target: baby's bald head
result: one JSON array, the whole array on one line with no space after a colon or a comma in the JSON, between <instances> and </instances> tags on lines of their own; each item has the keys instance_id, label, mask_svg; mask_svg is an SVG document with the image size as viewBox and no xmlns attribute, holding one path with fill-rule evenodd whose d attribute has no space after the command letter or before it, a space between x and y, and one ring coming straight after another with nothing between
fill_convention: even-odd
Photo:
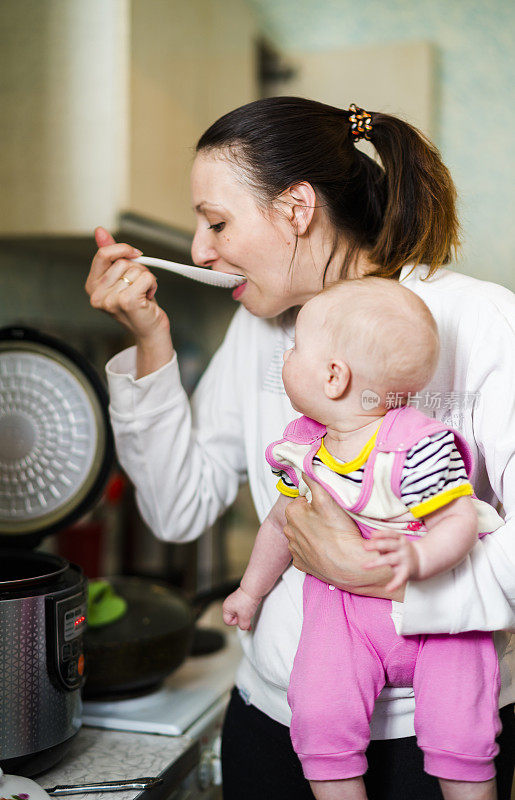
<instances>
[{"instance_id":1,"label":"baby's bald head","mask_svg":"<svg viewBox=\"0 0 515 800\"><path fill-rule=\"evenodd\" d=\"M318 305L321 331L334 355L343 359L348 365L357 383L378 393L383 400L389 392L405 395L419 391L430 382L437 365L439 353L439 341L436 323L427 306L416 294L394 280L370 276L357 279L347 279L328 287L308 303Z\"/></svg>"}]
</instances>

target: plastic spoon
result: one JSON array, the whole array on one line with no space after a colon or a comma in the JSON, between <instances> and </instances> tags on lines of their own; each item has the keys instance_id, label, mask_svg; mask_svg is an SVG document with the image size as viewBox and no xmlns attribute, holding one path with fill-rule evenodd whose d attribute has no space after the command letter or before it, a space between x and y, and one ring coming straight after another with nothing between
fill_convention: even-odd
<instances>
[{"instance_id":1,"label":"plastic spoon","mask_svg":"<svg viewBox=\"0 0 515 800\"><path fill-rule=\"evenodd\" d=\"M224 288L233 288L244 283L246 279L240 275L231 274L213 270L206 268L192 266L153 257L142 256L132 260L149 267L158 267L200 282Z\"/></svg>"}]
</instances>

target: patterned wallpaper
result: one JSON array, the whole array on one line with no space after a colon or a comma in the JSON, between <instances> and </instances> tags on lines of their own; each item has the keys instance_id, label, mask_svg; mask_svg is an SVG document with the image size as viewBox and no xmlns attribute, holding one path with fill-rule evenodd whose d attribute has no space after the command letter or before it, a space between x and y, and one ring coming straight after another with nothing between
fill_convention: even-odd
<instances>
[{"instance_id":1,"label":"patterned wallpaper","mask_svg":"<svg viewBox=\"0 0 515 800\"><path fill-rule=\"evenodd\" d=\"M437 50L437 99L436 142L453 176L459 191L463 246L458 268L471 275L504 284L515 291L515 158L514 153L515 107L513 92L515 80L515 4L510 0L361 0L254 0L247 0L257 13L262 27L281 50L296 49L316 50L410 40L431 42Z\"/></svg>"}]
</instances>

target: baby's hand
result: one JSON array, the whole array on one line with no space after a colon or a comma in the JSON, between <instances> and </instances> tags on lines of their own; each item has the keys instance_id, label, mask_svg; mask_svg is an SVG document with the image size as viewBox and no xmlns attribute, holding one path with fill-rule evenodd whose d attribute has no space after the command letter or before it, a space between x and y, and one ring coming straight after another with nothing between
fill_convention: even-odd
<instances>
[{"instance_id":1,"label":"baby's hand","mask_svg":"<svg viewBox=\"0 0 515 800\"><path fill-rule=\"evenodd\" d=\"M241 587L227 597L223 604L223 620L228 625L238 625L241 630L249 630L251 627L251 621L259 606L261 599L249 596Z\"/></svg>"},{"instance_id":2,"label":"baby's hand","mask_svg":"<svg viewBox=\"0 0 515 800\"><path fill-rule=\"evenodd\" d=\"M420 577L420 560L416 542L407 538L404 534L386 530L372 530L370 536L370 540L365 540L363 544L366 550L375 551L381 554L371 561L364 564L365 568L373 568L387 565L392 567L394 574L394 579L384 588L389 592L400 587L409 579L416 579Z\"/></svg>"}]
</instances>

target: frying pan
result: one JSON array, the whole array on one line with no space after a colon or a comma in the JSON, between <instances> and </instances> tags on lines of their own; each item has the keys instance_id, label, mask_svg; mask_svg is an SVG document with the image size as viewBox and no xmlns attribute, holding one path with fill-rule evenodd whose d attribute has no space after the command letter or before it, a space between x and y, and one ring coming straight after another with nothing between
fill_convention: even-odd
<instances>
[{"instance_id":1,"label":"frying pan","mask_svg":"<svg viewBox=\"0 0 515 800\"><path fill-rule=\"evenodd\" d=\"M123 616L115 621L98 628L89 627L84 635L84 647L86 666L86 680L83 692L84 699L100 699L105 700L122 699L151 691L159 686L169 673L179 667L191 651L195 632L195 622L211 602L223 598L236 589L237 583L222 584L209 591L196 595L191 602L163 582L135 577L118 576L106 579L116 593L127 602L127 610ZM209 635L216 632L201 631Z\"/></svg>"}]
</instances>

